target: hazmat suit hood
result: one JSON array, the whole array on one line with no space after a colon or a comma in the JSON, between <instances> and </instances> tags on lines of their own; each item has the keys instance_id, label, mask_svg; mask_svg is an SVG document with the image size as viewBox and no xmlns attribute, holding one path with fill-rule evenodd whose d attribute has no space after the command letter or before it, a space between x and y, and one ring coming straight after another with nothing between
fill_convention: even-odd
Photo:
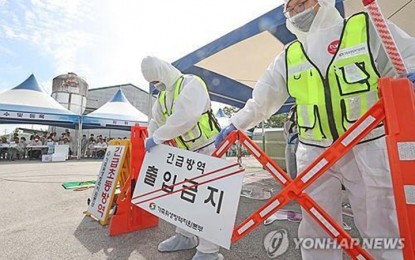
<instances>
[{"instance_id":1,"label":"hazmat suit hood","mask_svg":"<svg viewBox=\"0 0 415 260\"><path fill-rule=\"evenodd\" d=\"M335 0L317 0L320 7L313 21L309 31L307 32L302 31L295 26L289 19L286 20L286 24L289 31L290 31L297 36L298 40L304 44L306 41L308 34L319 31L327 29L341 22L343 22L343 18L335 7ZM285 0L286 5L290 0Z\"/></svg>"},{"instance_id":2,"label":"hazmat suit hood","mask_svg":"<svg viewBox=\"0 0 415 260\"><path fill-rule=\"evenodd\" d=\"M175 85L174 85L177 80L182 76L182 73L171 64L156 57L147 56L143 59L141 65L141 70L144 78L149 82L159 81L165 85L168 92L174 90Z\"/></svg>"}]
</instances>

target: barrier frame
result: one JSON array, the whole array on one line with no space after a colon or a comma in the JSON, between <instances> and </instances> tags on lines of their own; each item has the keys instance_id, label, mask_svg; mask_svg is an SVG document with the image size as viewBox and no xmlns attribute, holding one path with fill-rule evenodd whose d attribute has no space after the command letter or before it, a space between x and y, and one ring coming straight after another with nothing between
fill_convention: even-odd
<instances>
[{"instance_id":1,"label":"barrier frame","mask_svg":"<svg viewBox=\"0 0 415 260\"><path fill-rule=\"evenodd\" d=\"M159 218L143 210L131 203L131 199L133 195L134 189L137 182L139 173L145 154L144 143L146 138L148 137L147 128L139 126L132 126L131 131L130 148L129 175L121 189L116 202L116 209L110 220L109 230L110 236L113 236L130 232L146 228L156 227L159 223Z\"/></svg>"},{"instance_id":2,"label":"barrier frame","mask_svg":"<svg viewBox=\"0 0 415 260\"><path fill-rule=\"evenodd\" d=\"M259 209L252 214L234 229L232 242L236 242L256 228L265 220L289 202L295 200L300 204L331 238L338 242L346 239L348 244L339 243L345 252L354 259L374 259L371 255L356 244L352 237L303 191L348 152L368 134L383 121L385 122L386 140L388 150L397 211L400 234L404 242L403 252L405 259L415 259L415 255L413 242L415 238L415 223L410 221L410 217L415 217L415 201L408 200L408 196L414 196L415 186L415 149L404 160L398 155L403 153L398 145L403 142L415 145L415 96L410 82L406 79L393 80L388 77L379 81L381 97L379 101L374 105L347 131L313 162L307 167L293 180L254 143L240 131L235 131L226 138L212 154L217 157L222 157L231 146L237 141L244 145L274 178L284 186L283 190L273 197ZM406 186L414 188L406 193ZM356 245L356 247L350 248L344 245ZM408 114L398 113L406 110ZM408 123L408 119L414 121Z\"/></svg>"}]
</instances>

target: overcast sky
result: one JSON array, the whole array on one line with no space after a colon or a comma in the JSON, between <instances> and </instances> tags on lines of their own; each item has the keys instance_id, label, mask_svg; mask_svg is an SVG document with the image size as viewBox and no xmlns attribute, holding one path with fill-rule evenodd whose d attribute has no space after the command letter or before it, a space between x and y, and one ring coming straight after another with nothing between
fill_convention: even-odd
<instances>
[{"instance_id":1,"label":"overcast sky","mask_svg":"<svg viewBox=\"0 0 415 260\"><path fill-rule=\"evenodd\" d=\"M92 88L128 83L132 83L142 88L148 88L140 71L140 62L144 56L153 55L172 62L199 48L280 5L282 0L152 0L5 0L0 0L0 92L10 89L20 83L33 73L43 88L50 92L52 80L55 76L69 72L75 72L86 80Z\"/></svg>"}]
</instances>

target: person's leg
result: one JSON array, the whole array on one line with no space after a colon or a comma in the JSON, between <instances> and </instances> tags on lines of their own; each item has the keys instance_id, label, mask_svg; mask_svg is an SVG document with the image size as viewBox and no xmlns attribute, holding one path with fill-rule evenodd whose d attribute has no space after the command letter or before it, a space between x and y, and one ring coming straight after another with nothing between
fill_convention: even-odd
<instances>
[{"instance_id":1,"label":"person's leg","mask_svg":"<svg viewBox=\"0 0 415 260\"><path fill-rule=\"evenodd\" d=\"M16 159L17 155L17 150L14 148L10 148L12 149L9 149L10 154L9 155L9 160L14 161Z\"/></svg>"},{"instance_id":2,"label":"person's leg","mask_svg":"<svg viewBox=\"0 0 415 260\"><path fill-rule=\"evenodd\" d=\"M195 248L197 245L198 241L196 236L178 227L176 227L176 234L160 243L158 246L158 250L161 252L171 252L190 249Z\"/></svg>"},{"instance_id":3,"label":"person's leg","mask_svg":"<svg viewBox=\"0 0 415 260\"><path fill-rule=\"evenodd\" d=\"M220 247L217 245L204 239L199 237L199 244L197 247L197 251L192 260L218 260L223 259L223 255L219 253L219 251Z\"/></svg>"},{"instance_id":4,"label":"person's leg","mask_svg":"<svg viewBox=\"0 0 415 260\"><path fill-rule=\"evenodd\" d=\"M197 250L202 252L205 253L214 253L219 251L219 246L212 243L204 239L199 237L199 245L197 246ZM178 233L186 237L191 238L196 238L196 236L189 232L185 230L178 227L176 227L176 233Z\"/></svg>"},{"instance_id":5,"label":"person's leg","mask_svg":"<svg viewBox=\"0 0 415 260\"><path fill-rule=\"evenodd\" d=\"M36 150L36 159L41 159L42 155L42 151L40 150Z\"/></svg>"},{"instance_id":6,"label":"person's leg","mask_svg":"<svg viewBox=\"0 0 415 260\"><path fill-rule=\"evenodd\" d=\"M193 256L192 260L219 260L223 259L223 255L219 253L219 251L220 247L217 245L204 239L199 237L199 244L197 247L197 251L195 255ZM211 145L196 152L207 155L211 155L215 150L214 144Z\"/></svg>"},{"instance_id":7,"label":"person's leg","mask_svg":"<svg viewBox=\"0 0 415 260\"><path fill-rule=\"evenodd\" d=\"M21 149L17 149L17 160L21 160L22 159L22 155L23 151Z\"/></svg>"},{"instance_id":8,"label":"person's leg","mask_svg":"<svg viewBox=\"0 0 415 260\"><path fill-rule=\"evenodd\" d=\"M305 191L320 206L338 223L342 223L341 202L341 183L339 175L330 169L310 185ZM300 224L298 232L299 239L328 238L330 237L309 214L302 208L302 214L303 218ZM296 155L297 159L297 166L299 174L303 170L321 154L325 149L299 144ZM342 259L342 251L337 249L306 249L302 247L301 248L302 259L309 260L307 259L331 260Z\"/></svg>"},{"instance_id":9,"label":"person's leg","mask_svg":"<svg viewBox=\"0 0 415 260\"><path fill-rule=\"evenodd\" d=\"M396 210L390 173L387 152L384 138L358 145L353 149L355 160L354 166L344 176L346 187L349 192L349 196L354 216L355 223L362 237L367 238L390 238L397 239L400 237L398 228ZM369 250L375 259L403 259L402 251L398 249L394 250L381 249Z\"/></svg>"},{"instance_id":10,"label":"person's leg","mask_svg":"<svg viewBox=\"0 0 415 260\"><path fill-rule=\"evenodd\" d=\"M176 227L176 235L164 241L159 244L159 251L166 252L176 251L181 250L189 249L197 247L197 252L192 259L196 260L210 260L223 259L222 255L218 253L219 251L219 246L212 243L202 238L198 238L191 233L183 229ZM198 151L198 152L203 154L210 155L215 149L213 145ZM199 245L197 246L197 239L199 241Z\"/></svg>"},{"instance_id":11,"label":"person's leg","mask_svg":"<svg viewBox=\"0 0 415 260\"><path fill-rule=\"evenodd\" d=\"M202 238L198 237L199 243L197 247L196 246L197 251L195 255L193 256L192 260L219 260L223 259L223 254L222 256L219 252L218 254L220 248L219 246ZM180 234L187 238L189 239L186 241L191 241L196 238L196 236L182 229L177 227L176 229L176 233ZM192 245L190 244L189 244L189 248ZM187 240L183 240L181 241L185 241ZM194 246L192 247L191 248L194 248Z\"/></svg>"},{"instance_id":12,"label":"person's leg","mask_svg":"<svg viewBox=\"0 0 415 260\"><path fill-rule=\"evenodd\" d=\"M18 152L17 148L14 148L14 152L12 160L18 160L19 156L19 152Z\"/></svg>"},{"instance_id":13,"label":"person's leg","mask_svg":"<svg viewBox=\"0 0 415 260\"><path fill-rule=\"evenodd\" d=\"M197 245L197 251L192 260L220 260L224 258L219 252L219 246L215 244L201 238L198 239L195 235L183 229L176 227L176 234L173 236L162 242L158 246L158 250L161 252L170 252L189 249L195 248ZM197 152L204 154L209 155L215 150L213 143L212 145L203 149ZM197 244L199 239L199 245Z\"/></svg>"},{"instance_id":14,"label":"person's leg","mask_svg":"<svg viewBox=\"0 0 415 260\"><path fill-rule=\"evenodd\" d=\"M286 168L288 175L292 178L290 179L295 179L295 178L297 174L297 170L295 150L295 144L287 144L285 150L285 156Z\"/></svg>"}]
</instances>

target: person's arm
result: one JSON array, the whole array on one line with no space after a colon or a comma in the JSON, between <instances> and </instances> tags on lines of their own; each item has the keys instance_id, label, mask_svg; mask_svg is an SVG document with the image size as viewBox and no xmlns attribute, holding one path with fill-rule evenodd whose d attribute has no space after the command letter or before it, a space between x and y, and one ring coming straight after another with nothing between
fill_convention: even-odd
<instances>
[{"instance_id":1,"label":"person's arm","mask_svg":"<svg viewBox=\"0 0 415 260\"><path fill-rule=\"evenodd\" d=\"M400 52L409 72L415 72L415 38L410 36L405 32L393 23L388 21L388 24L392 35ZM389 59L375 28L372 22L369 22L369 27L370 47L377 66L379 72L382 77L387 76L396 76L393 65Z\"/></svg>"},{"instance_id":2,"label":"person's arm","mask_svg":"<svg viewBox=\"0 0 415 260\"><path fill-rule=\"evenodd\" d=\"M206 89L202 84L202 83L195 78L192 78L187 84L183 86L178 98L177 99L174 104L174 111L166 121L164 125L160 126L153 134L154 142L157 144L179 137L194 127L199 120L200 116L210 107L210 101L208 93Z\"/></svg>"},{"instance_id":3,"label":"person's arm","mask_svg":"<svg viewBox=\"0 0 415 260\"><path fill-rule=\"evenodd\" d=\"M282 52L269 66L257 83L253 91L252 98L248 100L244 108L234 115L231 119L232 124L238 129L243 130L251 128L255 126L262 121L267 119L273 115L285 102L289 96L286 89L285 76L285 52Z\"/></svg>"},{"instance_id":4,"label":"person's arm","mask_svg":"<svg viewBox=\"0 0 415 260\"><path fill-rule=\"evenodd\" d=\"M155 131L161 126L165 123L165 119L163 113L162 108L158 99L157 99L153 105L152 110L152 117L149 124L148 128L149 136L152 136Z\"/></svg>"}]
</instances>

